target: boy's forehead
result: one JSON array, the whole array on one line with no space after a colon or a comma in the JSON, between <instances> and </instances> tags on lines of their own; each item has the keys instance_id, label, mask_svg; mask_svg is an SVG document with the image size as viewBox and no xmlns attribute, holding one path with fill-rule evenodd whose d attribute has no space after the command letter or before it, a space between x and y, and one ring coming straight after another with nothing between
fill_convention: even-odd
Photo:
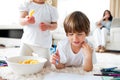
<instances>
[{"instance_id":1,"label":"boy's forehead","mask_svg":"<svg viewBox=\"0 0 120 80\"><path fill-rule=\"evenodd\" d=\"M86 33L83 31L79 32L67 32L70 33Z\"/></svg>"}]
</instances>

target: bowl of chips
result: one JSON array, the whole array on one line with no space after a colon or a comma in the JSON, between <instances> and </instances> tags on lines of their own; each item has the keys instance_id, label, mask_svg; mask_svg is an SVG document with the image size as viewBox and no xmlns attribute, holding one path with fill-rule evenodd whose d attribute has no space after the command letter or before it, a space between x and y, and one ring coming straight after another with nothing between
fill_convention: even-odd
<instances>
[{"instance_id":1,"label":"bowl of chips","mask_svg":"<svg viewBox=\"0 0 120 80\"><path fill-rule=\"evenodd\" d=\"M22 75L28 74L32 74L40 72L43 68L45 63L46 63L47 59L43 58L44 57L30 56L18 56L14 57L11 57L7 58L6 62L7 62L9 70L10 68L12 72L16 74L24 74Z\"/></svg>"}]
</instances>

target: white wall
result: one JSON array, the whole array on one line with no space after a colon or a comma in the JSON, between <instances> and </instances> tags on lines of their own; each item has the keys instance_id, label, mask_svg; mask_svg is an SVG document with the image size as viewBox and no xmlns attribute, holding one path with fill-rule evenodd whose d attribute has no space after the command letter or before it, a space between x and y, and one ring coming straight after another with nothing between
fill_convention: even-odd
<instances>
[{"instance_id":1,"label":"white wall","mask_svg":"<svg viewBox=\"0 0 120 80\"><path fill-rule=\"evenodd\" d=\"M58 26L59 26L57 30L56 31L62 32L64 31L63 28L61 28L63 25L63 21L66 16L67 15L72 12L76 10L79 10L83 12L87 15L90 20L91 24L91 31L93 31L95 27L95 25L94 25L96 21L97 21L102 17L103 13L103 12L105 9L109 9L109 0L58 0L58 11L59 15ZM13 28L11 29L16 28L14 29L19 28L17 29L21 28L20 29L22 28L18 25L19 13L18 7L20 3L21 2L24 0L1 0L0 5L0 29L8 29ZM12 45L16 42L13 41L19 42L18 43L19 46L20 42L18 39L17 41L13 39L12 40L10 39L0 39L1 43L5 43L4 42L8 44L8 45Z\"/></svg>"},{"instance_id":2,"label":"white wall","mask_svg":"<svg viewBox=\"0 0 120 80\"><path fill-rule=\"evenodd\" d=\"M109 9L109 4L110 0L58 0L58 4L59 20L59 26L63 26L62 23L63 25L63 21L66 15L67 15L71 12L77 10L79 10L83 12L87 15L91 22L91 30L93 30L95 25L93 24L97 21L102 17L103 12L105 9ZM20 3L25 0L2 0L0 3L0 11L1 9L0 14L0 27L2 27L1 25L14 25L18 24L19 18L19 12L18 8Z\"/></svg>"},{"instance_id":3,"label":"white wall","mask_svg":"<svg viewBox=\"0 0 120 80\"><path fill-rule=\"evenodd\" d=\"M0 14L0 25L9 25L18 23L19 14L18 7L21 0L1 0L0 3L0 11L1 9Z\"/></svg>"},{"instance_id":4,"label":"white wall","mask_svg":"<svg viewBox=\"0 0 120 80\"><path fill-rule=\"evenodd\" d=\"M58 6L59 18L58 23L59 21L59 27L63 26L62 23L63 25L63 21L65 17L65 16L74 11L79 10L83 12L87 15L90 20L91 24L91 30L92 32L95 28L95 22L101 19L103 14L104 10L109 9L109 5L110 1L108 0L58 0Z\"/></svg>"},{"instance_id":5,"label":"white wall","mask_svg":"<svg viewBox=\"0 0 120 80\"><path fill-rule=\"evenodd\" d=\"M15 47L20 46L21 42L21 40L20 39L10 38L4 38L0 37L0 44L3 44L7 47Z\"/></svg>"}]
</instances>

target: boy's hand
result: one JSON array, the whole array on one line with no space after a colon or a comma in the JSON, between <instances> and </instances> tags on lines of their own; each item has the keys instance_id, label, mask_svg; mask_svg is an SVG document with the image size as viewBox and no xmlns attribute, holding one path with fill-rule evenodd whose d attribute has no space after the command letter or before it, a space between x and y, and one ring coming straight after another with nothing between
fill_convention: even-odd
<instances>
[{"instance_id":1,"label":"boy's hand","mask_svg":"<svg viewBox=\"0 0 120 80\"><path fill-rule=\"evenodd\" d=\"M56 64L60 63L60 56L58 50L57 51L55 54L52 54L51 59L51 63L55 65L58 65Z\"/></svg>"},{"instance_id":2,"label":"boy's hand","mask_svg":"<svg viewBox=\"0 0 120 80\"><path fill-rule=\"evenodd\" d=\"M89 46L91 45L89 45L85 42L83 42L82 47L85 58L84 59L83 69L88 72L89 70L90 72L93 68L92 57L93 49Z\"/></svg>"},{"instance_id":3,"label":"boy's hand","mask_svg":"<svg viewBox=\"0 0 120 80\"><path fill-rule=\"evenodd\" d=\"M43 31L45 31L49 29L50 25L51 24L47 23L41 22L40 25L40 29Z\"/></svg>"},{"instance_id":4,"label":"boy's hand","mask_svg":"<svg viewBox=\"0 0 120 80\"><path fill-rule=\"evenodd\" d=\"M26 16L26 21L30 24L34 24L35 23L35 19L34 16L28 17L30 16Z\"/></svg>"},{"instance_id":5,"label":"boy's hand","mask_svg":"<svg viewBox=\"0 0 120 80\"><path fill-rule=\"evenodd\" d=\"M92 56L93 49L89 46L91 45L89 45L84 41L82 44L83 51L86 58L87 57Z\"/></svg>"}]
</instances>

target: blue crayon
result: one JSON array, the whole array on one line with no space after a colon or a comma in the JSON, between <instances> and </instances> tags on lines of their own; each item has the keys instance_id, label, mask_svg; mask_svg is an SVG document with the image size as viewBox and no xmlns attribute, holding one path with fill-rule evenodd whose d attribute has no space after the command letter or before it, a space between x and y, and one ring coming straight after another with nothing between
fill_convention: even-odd
<instances>
[{"instance_id":1,"label":"blue crayon","mask_svg":"<svg viewBox=\"0 0 120 80\"><path fill-rule=\"evenodd\" d=\"M114 67L110 68L105 68L101 69L101 72L106 72L111 71L117 68L118 67Z\"/></svg>"},{"instance_id":2,"label":"blue crayon","mask_svg":"<svg viewBox=\"0 0 120 80\"><path fill-rule=\"evenodd\" d=\"M56 47L58 46L54 45L52 45L54 46L50 48L50 53L51 55L56 53ZM56 64L58 64L58 60L56 60Z\"/></svg>"}]
</instances>

